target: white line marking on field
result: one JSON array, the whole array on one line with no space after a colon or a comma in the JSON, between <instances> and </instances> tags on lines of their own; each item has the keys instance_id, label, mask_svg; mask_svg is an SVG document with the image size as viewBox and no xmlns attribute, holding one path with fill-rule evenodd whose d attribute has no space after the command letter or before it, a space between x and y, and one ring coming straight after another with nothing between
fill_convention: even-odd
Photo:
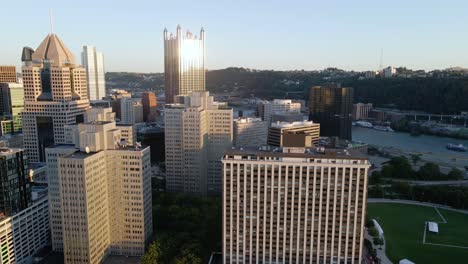
<instances>
[{"instance_id":1,"label":"white line marking on field","mask_svg":"<svg viewBox=\"0 0 468 264\"><path fill-rule=\"evenodd\" d=\"M425 244L426 244L425 239L426 241L426 234L427 226L427 222L425 222L424 231L423 235L423 239L422 243Z\"/></svg>"},{"instance_id":2,"label":"white line marking on field","mask_svg":"<svg viewBox=\"0 0 468 264\"><path fill-rule=\"evenodd\" d=\"M444 222L440 222L438 223L443 223L444 224L448 223L441 213L439 211L437 207L434 207L434 208L439 215L443 221Z\"/></svg>"}]
</instances>

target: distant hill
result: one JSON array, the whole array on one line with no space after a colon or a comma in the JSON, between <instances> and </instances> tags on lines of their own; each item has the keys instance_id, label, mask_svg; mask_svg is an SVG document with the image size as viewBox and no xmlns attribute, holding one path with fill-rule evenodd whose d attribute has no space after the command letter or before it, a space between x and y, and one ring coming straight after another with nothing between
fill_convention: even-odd
<instances>
[{"instance_id":1,"label":"distant hill","mask_svg":"<svg viewBox=\"0 0 468 264\"><path fill-rule=\"evenodd\" d=\"M311 86L336 82L354 88L354 102L370 102L377 106L386 106L391 105L403 110L418 110L433 113L457 113L468 110L468 78L463 74L456 74L450 75L451 69L443 71L437 71L437 77L413 78L385 78L363 79L363 74L358 72L349 72L334 68L326 69L322 71L262 71L243 68L231 68L207 71L206 78L206 88L213 93L236 95L242 97L254 96L267 99L282 98L303 99L308 100L308 91ZM110 88L119 88L137 90L148 90L163 91L164 83L164 74L160 73L151 74L131 73L106 73L106 79ZM460 71L467 69L456 67L451 70Z\"/></svg>"}]
</instances>

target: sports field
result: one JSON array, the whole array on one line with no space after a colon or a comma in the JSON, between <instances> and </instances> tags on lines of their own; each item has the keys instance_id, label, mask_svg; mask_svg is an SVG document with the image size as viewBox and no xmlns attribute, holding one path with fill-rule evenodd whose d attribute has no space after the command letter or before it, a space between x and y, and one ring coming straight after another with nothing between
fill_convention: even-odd
<instances>
[{"instance_id":1,"label":"sports field","mask_svg":"<svg viewBox=\"0 0 468 264\"><path fill-rule=\"evenodd\" d=\"M463 214L438 208L439 212L433 207L391 203L368 203L368 213L370 218L374 218L379 222L383 229L386 243L387 256L395 263L404 258L406 258L418 264L461 263L468 263L468 215ZM425 222L432 221L439 223L439 234L430 234L426 231L425 244L423 244L425 229Z\"/></svg>"}]
</instances>

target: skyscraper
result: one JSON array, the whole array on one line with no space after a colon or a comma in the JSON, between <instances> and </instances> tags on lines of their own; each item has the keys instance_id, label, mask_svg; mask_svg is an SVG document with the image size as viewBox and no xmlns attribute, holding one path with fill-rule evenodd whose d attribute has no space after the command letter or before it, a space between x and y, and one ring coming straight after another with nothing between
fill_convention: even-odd
<instances>
[{"instance_id":1,"label":"skyscraper","mask_svg":"<svg viewBox=\"0 0 468 264\"><path fill-rule=\"evenodd\" d=\"M112 119L112 115L108 115L110 109L97 109L92 117L88 116L86 123L78 124L72 136L74 145L57 145L46 149L48 171L51 227L52 231L52 243L54 251L63 251L65 263L101 263L109 255L142 256L152 234L152 208L150 163L150 152L149 147L131 146L122 141L121 132Z\"/></svg>"},{"instance_id":2,"label":"skyscraper","mask_svg":"<svg viewBox=\"0 0 468 264\"><path fill-rule=\"evenodd\" d=\"M183 96L187 95L191 92L200 91L205 91L205 33L202 27L199 37L188 31L184 33L179 25L175 35L168 33L167 29L164 30L164 52L165 74L165 91L166 103L173 103L176 96L182 95Z\"/></svg>"},{"instance_id":3,"label":"skyscraper","mask_svg":"<svg viewBox=\"0 0 468 264\"><path fill-rule=\"evenodd\" d=\"M145 122L151 122L155 121L156 114L157 100L155 93L151 92L143 92L142 94L143 114L143 118Z\"/></svg>"},{"instance_id":4,"label":"skyscraper","mask_svg":"<svg viewBox=\"0 0 468 264\"><path fill-rule=\"evenodd\" d=\"M351 130L353 103L353 88L343 87L338 84L332 84L328 86L315 86L310 88L309 99L310 114L309 117L310 120L320 124L320 135L328 137L338 137L343 139L352 140Z\"/></svg>"},{"instance_id":5,"label":"skyscraper","mask_svg":"<svg viewBox=\"0 0 468 264\"><path fill-rule=\"evenodd\" d=\"M363 245L367 190L367 174L370 166L368 160L345 151L298 148L277 148L271 150L265 149L232 149L227 151L223 158L223 256L225 264L238 263L361 263Z\"/></svg>"},{"instance_id":6,"label":"skyscraper","mask_svg":"<svg viewBox=\"0 0 468 264\"><path fill-rule=\"evenodd\" d=\"M177 192L182 192L199 195L221 195L222 175L220 159L226 148L230 148L232 144L233 132L232 133L233 111L224 103L215 102L208 92L193 92L189 95L180 98L184 103L166 105L164 118L165 124L166 170L166 182L168 191Z\"/></svg>"},{"instance_id":7,"label":"skyscraper","mask_svg":"<svg viewBox=\"0 0 468 264\"><path fill-rule=\"evenodd\" d=\"M64 143L64 125L82 122L85 110L90 106L87 93L86 74L85 69L75 64L75 59L73 55L56 35L51 33L46 37L35 51L29 48L24 48L22 57L23 63L22 71L23 75L25 100L25 108L22 114L24 141L24 146L28 151L30 161L34 162L45 161L44 151L45 147Z\"/></svg>"},{"instance_id":8,"label":"skyscraper","mask_svg":"<svg viewBox=\"0 0 468 264\"><path fill-rule=\"evenodd\" d=\"M82 66L86 69L88 89L87 88L89 100L100 100L106 96L104 58L103 54L101 52L97 52L94 46L86 45L88 46L83 46L82 57Z\"/></svg>"},{"instance_id":9,"label":"skyscraper","mask_svg":"<svg viewBox=\"0 0 468 264\"><path fill-rule=\"evenodd\" d=\"M14 66L0 66L0 83L16 83L17 81L16 67Z\"/></svg>"}]
</instances>

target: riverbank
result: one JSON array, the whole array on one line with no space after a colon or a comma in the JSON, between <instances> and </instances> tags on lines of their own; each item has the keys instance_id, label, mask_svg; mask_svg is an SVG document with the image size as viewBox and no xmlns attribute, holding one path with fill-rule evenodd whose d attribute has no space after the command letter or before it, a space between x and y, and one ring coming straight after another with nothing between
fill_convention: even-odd
<instances>
[{"instance_id":1,"label":"riverbank","mask_svg":"<svg viewBox=\"0 0 468 264\"><path fill-rule=\"evenodd\" d=\"M375 147L380 151L387 153L392 156L408 156L412 154L416 155L420 155L422 160L434 162L438 164L443 169L449 169L456 167L464 171L464 167L468 162L468 152L459 152L448 150L445 146L450 143L457 144L462 144L468 147L468 140L457 140L452 138L427 135L423 135L416 137L412 136L408 133L398 132L387 132L359 127L353 127L352 130L353 141L363 142Z\"/></svg>"}]
</instances>

